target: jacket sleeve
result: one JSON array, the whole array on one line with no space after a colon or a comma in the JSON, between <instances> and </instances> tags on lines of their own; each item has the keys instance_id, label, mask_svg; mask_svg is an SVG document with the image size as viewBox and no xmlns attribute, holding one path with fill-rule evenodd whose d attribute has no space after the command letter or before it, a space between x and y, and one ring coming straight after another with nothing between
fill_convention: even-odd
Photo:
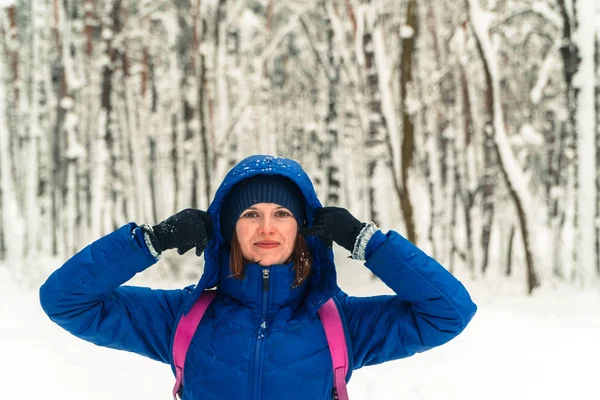
<instances>
[{"instance_id":1,"label":"jacket sleeve","mask_svg":"<svg viewBox=\"0 0 600 400\"><path fill-rule=\"evenodd\" d=\"M186 290L154 290L144 287L120 286L139 272L154 264L156 260L136 234L136 225L132 223L127 225L87 246L71 258L60 268L54 272L40 288L40 298L41 306L50 319L75 336L98 345L137 353L165 363L169 363L171 331Z\"/></svg>"},{"instance_id":2,"label":"jacket sleeve","mask_svg":"<svg viewBox=\"0 0 600 400\"><path fill-rule=\"evenodd\" d=\"M425 351L448 342L462 331L474 315L477 309L464 286L451 274L437 262L393 230L385 235L379 231L371 238L371 242L377 242L379 247L369 256L365 265L389 287L394 291L396 295L385 295L369 297L343 296L342 303L352 346L354 369L410 356L416 353Z\"/></svg>"}]
</instances>

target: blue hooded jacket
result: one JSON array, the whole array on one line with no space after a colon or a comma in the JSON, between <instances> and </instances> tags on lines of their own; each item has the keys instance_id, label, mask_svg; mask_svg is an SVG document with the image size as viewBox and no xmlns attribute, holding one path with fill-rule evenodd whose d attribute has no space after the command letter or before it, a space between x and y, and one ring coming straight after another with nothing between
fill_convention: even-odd
<instances>
[{"instance_id":1,"label":"blue hooded jacket","mask_svg":"<svg viewBox=\"0 0 600 400\"><path fill-rule=\"evenodd\" d=\"M219 217L221 204L225 196L238 181L259 174L278 174L289 178L297 184L306 198L308 221L321 206L308 176L296 162L281 157L253 156L242 161L228 173L208 210L214 225L215 234L205 250L205 270L197 285L178 290L162 290L122 285L157 261L150 253L136 224L130 223L85 247L50 276L40 290L41 306L52 320L76 336L101 346L134 352L172 365L172 342L176 324L182 313L187 313L202 292L209 288L217 287L217 296L206 312L192 340L186 357L183 400L243 399L331 399L333 376L331 358L322 324L317 313L320 306L334 296L341 308L347 337L350 366L349 379L352 370L412 355L446 343L460 333L475 314L476 308L464 286L438 263L396 232L376 232L367 244L365 265L397 294L366 297L347 296L337 285L332 250L316 237L306 238L313 257L311 278L298 287L291 288L295 275L291 264L266 267L255 264L247 264L243 281L230 277L229 253L220 234ZM269 271L268 290L263 290L264 271Z\"/></svg>"}]
</instances>

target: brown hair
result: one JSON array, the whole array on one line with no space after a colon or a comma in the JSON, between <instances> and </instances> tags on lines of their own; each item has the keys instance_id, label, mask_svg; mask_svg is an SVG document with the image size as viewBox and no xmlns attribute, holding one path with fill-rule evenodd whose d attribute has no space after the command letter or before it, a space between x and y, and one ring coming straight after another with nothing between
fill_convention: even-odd
<instances>
[{"instance_id":1,"label":"brown hair","mask_svg":"<svg viewBox=\"0 0 600 400\"><path fill-rule=\"evenodd\" d=\"M296 274L295 280L292 284L292 288L300 286L310 275L312 259L306 241L299 233L296 237L294 249L290 258L291 261L293 261ZM238 279L244 279L245 265L248 262L243 256L240 244L235 233L234 232L231 242L230 268L232 272L232 276Z\"/></svg>"}]
</instances>

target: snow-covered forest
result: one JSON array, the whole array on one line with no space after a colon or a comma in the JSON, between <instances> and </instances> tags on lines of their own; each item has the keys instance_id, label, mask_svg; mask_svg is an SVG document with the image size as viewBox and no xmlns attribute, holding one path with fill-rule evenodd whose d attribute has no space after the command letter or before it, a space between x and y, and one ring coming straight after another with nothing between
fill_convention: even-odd
<instances>
[{"instance_id":1,"label":"snow-covered forest","mask_svg":"<svg viewBox=\"0 0 600 400\"><path fill-rule=\"evenodd\" d=\"M519 283L526 294L544 285L598 286L600 279L600 7L595 0L399 0L276 1L272 0L0 0L0 260L16 281L28 281L41 256L65 259L86 244L129 221L155 223L186 207L206 208L226 170L244 156L254 153L276 154L297 159L309 173L324 204L345 206L361 219L374 221L385 229L396 229L450 269L476 280L511 280Z\"/></svg>"}]
</instances>

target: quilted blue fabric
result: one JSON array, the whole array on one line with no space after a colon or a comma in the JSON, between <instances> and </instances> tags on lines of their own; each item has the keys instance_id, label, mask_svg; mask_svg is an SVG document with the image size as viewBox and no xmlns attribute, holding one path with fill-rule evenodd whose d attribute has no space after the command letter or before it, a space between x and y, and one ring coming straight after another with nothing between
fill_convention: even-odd
<instances>
[{"instance_id":1,"label":"quilted blue fabric","mask_svg":"<svg viewBox=\"0 0 600 400\"><path fill-rule=\"evenodd\" d=\"M308 244L313 256L313 272L310 279L298 288L290 289L294 274L291 265L260 266L253 264L247 266L245 279L239 280L229 277L229 255L219 234L219 215L222 199L234 184L247 177L259 174L279 174L294 180L306 198L308 220L321 205L308 176L295 161L278 157L254 156L240 162L225 178L208 210L217 232L205 251L205 271L197 285L178 290L160 290L122 285L131 278L156 262L147 249L135 222L128 224L87 246L51 275L40 289L41 306L52 320L76 336L102 346L134 352L170 364L174 329L181 314L186 313L202 291L216 286L218 293L200 324L189 348L185 368L183 395L184 400L263 399L330 399L333 385L332 365L325 334L316 310L334 295L343 309L351 370L413 355L445 343L460 333L475 314L476 308L464 286L444 268L396 232L377 232L368 244L366 266L397 294L366 297L347 296L337 285L332 251L318 239L308 238ZM267 273L268 291L263 287Z\"/></svg>"}]
</instances>

